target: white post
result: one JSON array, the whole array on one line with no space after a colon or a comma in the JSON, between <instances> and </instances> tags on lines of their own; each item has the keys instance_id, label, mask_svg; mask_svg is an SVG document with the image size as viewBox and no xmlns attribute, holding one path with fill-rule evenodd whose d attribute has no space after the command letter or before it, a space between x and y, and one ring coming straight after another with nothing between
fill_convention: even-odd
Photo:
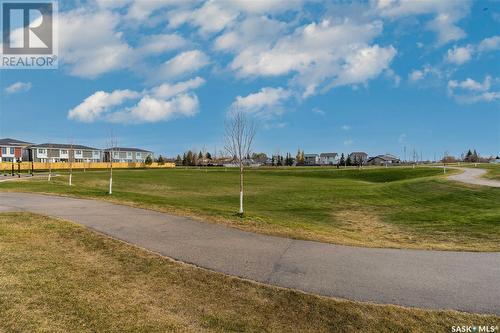
<instances>
[{"instance_id":1,"label":"white post","mask_svg":"<svg viewBox=\"0 0 500 333\"><path fill-rule=\"evenodd\" d=\"M72 173L70 173L69 178L69 186L72 186Z\"/></svg>"},{"instance_id":2,"label":"white post","mask_svg":"<svg viewBox=\"0 0 500 333\"><path fill-rule=\"evenodd\" d=\"M239 213L242 214L244 213L243 208L243 191L240 191L240 208Z\"/></svg>"},{"instance_id":3,"label":"white post","mask_svg":"<svg viewBox=\"0 0 500 333\"><path fill-rule=\"evenodd\" d=\"M112 176L110 177L109 186L109 194L112 194Z\"/></svg>"}]
</instances>

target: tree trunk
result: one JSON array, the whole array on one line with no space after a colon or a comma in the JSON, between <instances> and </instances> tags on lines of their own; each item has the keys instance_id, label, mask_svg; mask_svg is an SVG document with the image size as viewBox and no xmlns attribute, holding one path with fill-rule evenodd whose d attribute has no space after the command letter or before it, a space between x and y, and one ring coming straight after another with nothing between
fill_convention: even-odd
<instances>
[{"instance_id":1,"label":"tree trunk","mask_svg":"<svg viewBox=\"0 0 500 333\"><path fill-rule=\"evenodd\" d=\"M243 206L243 165L241 161L240 162L240 205L239 214L242 215L243 215L244 211Z\"/></svg>"}]
</instances>

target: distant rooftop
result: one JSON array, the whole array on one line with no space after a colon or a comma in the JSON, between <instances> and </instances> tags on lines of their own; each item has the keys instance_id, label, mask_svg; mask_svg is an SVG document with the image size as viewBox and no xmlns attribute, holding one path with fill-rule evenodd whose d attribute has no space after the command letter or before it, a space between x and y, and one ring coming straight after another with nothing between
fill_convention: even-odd
<instances>
[{"instance_id":1,"label":"distant rooftop","mask_svg":"<svg viewBox=\"0 0 500 333\"><path fill-rule=\"evenodd\" d=\"M48 143L45 143L41 144L33 145L30 147L38 148L42 148L61 149L69 149L88 150L99 150L99 149L81 145L71 144L66 144Z\"/></svg>"},{"instance_id":2,"label":"distant rooftop","mask_svg":"<svg viewBox=\"0 0 500 333\"><path fill-rule=\"evenodd\" d=\"M335 157L339 154L335 153L322 153L321 152L320 157Z\"/></svg>"},{"instance_id":3,"label":"distant rooftop","mask_svg":"<svg viewBox=\"0 0 500 333\"><path fill-rule=\"evenodd\" d=\"M136 152L143 152L150 153L152 152L147 150L136 148L118 147L114 147L112 148L108 148L103 151L107 151L105 152L114 151L119 151Z\"/></svg>"},{"instance_id":4,"label":"distant rooftop","mask_svg":"<svg viewBox=\"0 0 500 333\"><path fill-rule=\"evenodd\" d=\"M33 144L31 143L22 141L10 138L2 138L4 139L0 139L0 146L28 146Z\"/></svg>"}]
</instances>

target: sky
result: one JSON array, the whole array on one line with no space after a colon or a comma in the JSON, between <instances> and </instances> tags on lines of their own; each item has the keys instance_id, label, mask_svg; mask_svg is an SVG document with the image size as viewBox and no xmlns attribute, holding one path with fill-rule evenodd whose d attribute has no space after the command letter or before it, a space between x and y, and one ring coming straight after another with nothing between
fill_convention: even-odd
<instances>
[{"instance_id":1,"label":"sky","mask_svg":"<svg viewBox=\"0 0 500 333\"><path fill-rule=\"evenodd\" d=\"M145 148L172 158L188 149L203 150L219 154L223 149L224 122L231 110L242 110L259 125L253 151L283 154L301 149L307 153L364 151L371 155L390 153L412 159L413 151L429 160L447 153L457 155L474 148L483 156L500 155L500 2L456 0L378 0L358 2L338 1L221 0L217 1L156 0L66 0L59 3L58 30L59 68L52 70L0 70L0 137L9 137L32 142L71 142L104 148L112 135L120 146Z\"/></svg>"}]
</instances>

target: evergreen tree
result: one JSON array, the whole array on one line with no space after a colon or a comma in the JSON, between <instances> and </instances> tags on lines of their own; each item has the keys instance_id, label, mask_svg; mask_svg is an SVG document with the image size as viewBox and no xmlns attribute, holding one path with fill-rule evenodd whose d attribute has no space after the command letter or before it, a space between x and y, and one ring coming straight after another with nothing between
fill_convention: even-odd
<instances>
[{"instance_id":1,"label":"evergreen tree","mask_svg":"<svg viewBox=\"0 0 500 333\"><path fill-rule=\"evenodd\" d=\"M151 156L149 155L148 155L145 160L145 165L151 165L153 162L153 160Z\"/></svg>"},{"instance_id":2,"label":"evergreen tree","mask_svg":"<svg viewBox=\"0 0 500 333\"><path fill-rule=\"evenodd\" d=\"M343 166L346 162L345 159L344 153L342 153L339 161L339 164Z\"/></svg>"},{"instance_id":3,"label":"evergreen tree","mask_svg":"<svg viewBox=\"0 0 500 333\"><path fill-rule=\"evenodd\" d=\"M467 162L472 162L472 158L473 154L471 150L469 149L466 155L465 160Z\"/></svg>"},{"instance_id":4,"label":"evergreen tree","mask_svg":"<svg viewBox=\"0 0 500 333\"><path fill-rule=\"evenodd\" d=\"M349 154L346 161L346 165L349 166L353 165L352 164L351 158Z\"/></svg>"},{"instance_id":5,"label":"evergreen tree","mask_svg":"<svg viewBox=\"0 0 500 333\"><path fill-rule=\"evenodd\" d=\"M175 163L177 166L182 165L183 165L183 160L180 155L177 155L175 162Z\"/></svg>"},{"instance_id":6,"label":"evergreen tree","mask_svg":"<svg viewBox=\"0 0 500 333\"><path fill-rule=\"evenodd\" d=\"M208 151L206 154L206 159L208 160L212 160L212 157L210 153Z\"/></svg>"},{"instance_id":7,"label":"evergreen tree","mask_svg":"<svg viewBox=\"0 0 500 333\"><path fill-rule=\"evenodd\" d=\"M157 158L157 163L160 165L164 165L164 159L161 154L160 156L159 154L158 160Z\"/></svg>"},{"instance_id":8,"label":"evergreen tree","mask_svg":"<svg viewBox=\"0 0 500 333\"><path fill-rule=\"evenodd\" d=\"M195 164L195 156L191 150L190 149L187 153L186 158L188 167L189 166L194 166Z\"/></svg>"},{"instance_id":9,"label":"evergreen tree","mask_svg":"<svg viewBox=\"0 0 500 333\"><path fill-rule=\"evenodd\" d=\"M474 149L472 157L473 158L473 162L479 162L479 156L476 150Z\"/></svg>"},{"instance_id":10,"label":"evergreen tree","mask_svg":"<svg viewBox=\"0 0 500 333\"><path fill-rule=\"evenodd\" d=\"M189 163L188 164L187 154L185 153L184 152L182 160L182 164L183 166L187 166Z\"/></svg>"}]
</instances>

